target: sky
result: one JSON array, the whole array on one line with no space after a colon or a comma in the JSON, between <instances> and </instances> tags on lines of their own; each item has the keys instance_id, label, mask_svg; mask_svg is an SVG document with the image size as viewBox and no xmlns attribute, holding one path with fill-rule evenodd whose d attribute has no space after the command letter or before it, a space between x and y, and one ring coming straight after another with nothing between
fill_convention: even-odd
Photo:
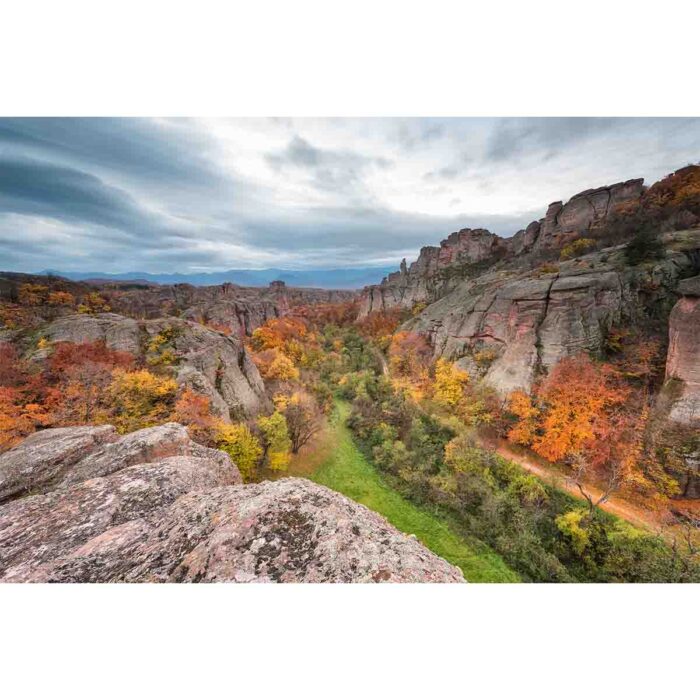
<instances>
[{"instance_id":1,"label":"sky","mask_svg":"<svg viewBox=\"0 0 700 700\"><path fill-rule=\"evenodd\" d=\"M191 273L243 268L321 269L397 265L401 258L414 259L423 245L436 245L453 230L482 227L506 237L543 216L550 201L565 200L580 191L642 176L648 184L689 163L700 161L700 118L373 118L369 119L203 118L90 118L0 118L0 269L30 272L45 270L119 272L139 271Z\"/></svg>"}]
</instances>

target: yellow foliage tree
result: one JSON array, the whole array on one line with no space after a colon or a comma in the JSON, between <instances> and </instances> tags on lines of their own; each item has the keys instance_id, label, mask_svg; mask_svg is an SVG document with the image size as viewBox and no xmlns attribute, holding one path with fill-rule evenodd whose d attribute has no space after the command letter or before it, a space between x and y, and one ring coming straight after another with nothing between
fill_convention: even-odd
<instances>
[{"instance_id":1,"label":"yellow foliage tree","mask_svg":"<svg viewBox=\"0 0 700 700\"><path fill-rule=\"evenodd\" d=\"M252 479L259 461L263 454L263 450L258 439L253 435L246 424L229 424L219 423L216 440L218 448L228 453L238 468L245 482Z\"/></svg>"},{"instance_id":2,"label":"yellow foliage tree","mask_svg":"<svg viewBox=\"0 0 700 700\"><path fill-rule=\"evenodd\" d=\"M509 411L515 415L518 419L517 423L511 428L508 434L508 439L512 442L527 446L531 445L537 437L538 424L538 420L540 416L540 411L530 396L523 391L517 390L510 395L509 400Z\"/></svg>"},{"instance_id":3,"label":"yellow foliage tree","mask_svg":"<svg viewBox=\"0 0 700 700\"><path fill-rule=\"evenodd\" d=\"M276 410L272 415L258 419L258 425L264 437L266 449L266 458L268 467L273 470L286 470L290 461L291 442L289 435L286 418L280 411Z\"/></svg>"},{"instance_id":4,"label":"yellow foliage tree","mask_svg":"<svg viewBox=\"0 0 700 700\"><path fill-rule=\"evenodd\" d=\"M434 398L439 403L452 408L458 406L464 395L464 388L468 383L470 378L467 372L459 368L451 362L441 358L436 362L435 372Z\"/></svg>"},{"instance_id":5,"label":"yellow foliage tree","mask_svg":"<svg viewBox=\"0 0 700 700\"><path fill-rule=\"evenodd\" d=\"M75 304L75 300L74 295L68 292L60 291L56 291L49 293L47 302L51 306L72 306Z\"/></svg>"},{"instance_id":6,"label":"yellow foliage tree","mask_svg":"<svg viewBox=\"0 0 700 700\"><path fill-rule=\"evenodd\" d=\"M36 306L45 303L49 290L47 286L43 285L26 283L19 286L19 304L26 306Z\"/></svg>"},{"instance_id":7,"label":"yellow foliage tree","mask_svg":"<svg viewBox=\"0 0 700 700\"><path fill-rule=\"evenodd\" d=\"M296 380L299 378L299 371L294 365L291 359L281 352L278 352L277 355L270 365L267 375L267 378L285 381Z\"/></svg>"},{"instance_id":8,"label":"yellow foliage tree","mask_svg":"<svg viewBox=\"0 0 700 700\"><path fill-rule=\"evenodd\" d=\"M88 314L105 312L109 312L111 308L103 297L97 292L90 292L83 297L82 302L78 307L78 312L81 313Z\"/></svg>"},{"instance_id":9,"label":"yellow foliage tree","mask_svg":"<svg viewBox=\"0 0 700 700\"><path fill-rule=\"evenodd\" d=\"M299 371L290 358L278 349L267 349L254 354L253 359L262 377L269 380L288 381L294 381L298 380L300 375Z\"/></svg>"},{"instance_id":10,"label":"yellow foliage tree","mask_svg":"<svg viewBox=\"0 0 700 700\"><path fill-rule=\"evenodd\" d=\"M115 414L114 423L118 430L123 433L158 424L170 419L177 392L177 385L174 379L156 376L147 370L128 371L117 369L114 373L108 392Z\"/></svg>"}]
</instances>

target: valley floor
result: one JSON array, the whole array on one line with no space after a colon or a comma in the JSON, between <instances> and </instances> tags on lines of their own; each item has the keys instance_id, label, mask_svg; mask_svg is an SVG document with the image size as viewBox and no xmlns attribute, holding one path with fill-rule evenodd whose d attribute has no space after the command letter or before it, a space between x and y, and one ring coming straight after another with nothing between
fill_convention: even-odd
<instances>
[{"instance_id":1,"label":"valley floor","mask_svg":"<svg viewBox=\"0 0 700 700\"><path fill-rule=\"evenodd\" d=\"M310 456L319 454L323 456L311 464L304 458L293 460L288 471L279 476L303 476L339 492L385 517L390 523L403 532L414 535L428 548L461 569L466 579L471 582L516 582L521 579L495 552L482 542L458 533L445 518L413 504L404 498L391 487L361 453L345 423L350 411L349 403L340 401L337 405L337 411L320 438L316 441Z\"/></svg>"}]
</instances>

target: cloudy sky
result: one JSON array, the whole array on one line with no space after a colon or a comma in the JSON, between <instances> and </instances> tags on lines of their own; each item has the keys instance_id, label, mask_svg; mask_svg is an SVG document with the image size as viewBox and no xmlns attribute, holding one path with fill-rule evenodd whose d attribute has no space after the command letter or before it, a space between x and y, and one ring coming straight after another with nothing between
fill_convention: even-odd
<instances>
[{"instance_id":1,"label":"cloudy sky","mask_svg":"<svg viewBox=\"0 0 700 700\"><path fill-rule=\"evenodd\" d=\"M465 227L485 227L506 237L544 214L547 204L585 189L643 176L648 184L679 167L700 160L700 119L513 119L32 119L0 118L0 270L195 272L270 267L293 269L394 265L403 257L414 259L421 245L436 244L450 232Z\"/></svg>"}]
</instances>

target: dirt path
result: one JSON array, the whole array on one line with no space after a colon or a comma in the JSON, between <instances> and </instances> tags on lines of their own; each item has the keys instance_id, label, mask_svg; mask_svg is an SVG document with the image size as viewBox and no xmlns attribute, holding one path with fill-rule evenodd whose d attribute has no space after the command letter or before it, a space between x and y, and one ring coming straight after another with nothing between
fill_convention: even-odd
<instances>
[{"instance_id":1,"label":"dirt path","mask_svg":"<svg viewBox=\"0 0 700 700\"><path fill-rule=\"evenodd\" d=\"M522 450L501 439L481 436L476 437L482 448L495 452L506 459L514 462L529 472L534 474L546 482L581 499L581 494L578 488L557 466L535 456L527 454ZM606 511L639 526L656 531L661 527L668 524L672 516L668 507L662 507L656 510L652 510L632 503L618 496L613 496L600 507ZM586 483L585 489L596 501L602 494L602 490Z\"/></svg>"},{"instance_id":2,"label":"dirt path","mask_svg":"<svg viewBox=\"0 0 700 700\"><path fill-rule=\"evenodd\" d=\"M555 465L533 455L503 439L478 435L477 439L482 448L492 451L509 460L548 483L578 498L582 498L579 488ZM618 496L611 496L600 508L635 525L656 531L674 521L668 506L653 510L632 503ZM390 376L390 370L386 359L379 349L373 347L374 352L382 367L382 372L386 377ZM596 501L602 494L602 490L587 483L585 489ZM700 518L700 506L693 504L684 510L694 510Z\"/></svg>"}]
</instances>

